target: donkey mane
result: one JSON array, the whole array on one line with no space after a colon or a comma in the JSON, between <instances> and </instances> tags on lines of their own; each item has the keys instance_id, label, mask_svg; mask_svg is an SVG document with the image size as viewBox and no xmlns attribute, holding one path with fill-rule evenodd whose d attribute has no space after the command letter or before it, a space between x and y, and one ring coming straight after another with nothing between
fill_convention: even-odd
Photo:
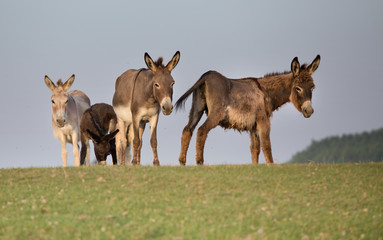
<instances>
[{"instance_id":1,"label":"donkey mane","mask_svg":"<svg viewBox=\"0 0 383 240\"><path fill-rule=\"evenodd\" d=\"M282 75L291 73L291 71L285 71L283 72L274 72L268 73L264 75L264 78L269 77Z\"/></svg>"},{"instance_id":2,"label":"donkey mane","mask_svg":"<svg viewBox=\"0 0 383 240\"><path fill-rule=\"evenodd\" d=\"M62 79L59 79L57 82L57 86L62 86L63 84Z\"/></svg>"},{"instance_id":3,"label":"donkey mane","mask_svg":"<svg viewBox=\"0 0 383 240\"><path fill-rule=\"evenodd\" d=\"M92 107L91 107L86 111L90 114L91 120L99 135L99 136L103 136L103 129L105 132L105 128L102 125L102 124L97 116L95 117L93 113Z\"/></svg>"},{"instance_id":4,"label":"donkey mane","mask_svg":"<svg viewBox=\"0 0 383 240\"><path fill-rule=\"evenodd\" d=\"M291 71L285 71L283 72L274 72L268 73L264 75L264 78L269 77L282 75L291 73ZM307 69L308 65L307 64L303 64L302 66L301 64L301 70Z\"/></svg>"},{"instance_id":5,"label":"donkey mane","mask_svg":"<svg viewBox=\"0 0 383 240\"><path fill-rule=\"evenodd\" d=\"M159 67L165 67L163 64L163 58L161 57L159 57L157 61L155 63L156 66Z\"/></svg>"}]
</instances>

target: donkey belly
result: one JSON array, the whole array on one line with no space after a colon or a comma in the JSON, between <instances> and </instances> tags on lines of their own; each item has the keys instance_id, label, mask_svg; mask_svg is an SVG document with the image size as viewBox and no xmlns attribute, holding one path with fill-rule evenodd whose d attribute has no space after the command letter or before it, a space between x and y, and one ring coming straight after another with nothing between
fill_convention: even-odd
<instances>
[{"instance_id":1,"label":"donkey belly","mask_svg":"<svg viewBox=\"0 0 383 240\"><path fill-rule=\"evenodd\" d=\"M72 126L68 125L67 125L62 128L59 128L55 126L53 127L54 133L55 138L59 140L60 142L65 141L63 142L68 143L72 144L73 142L73 132L79 136L79 133L78 132L73 130ZM81 138L77 137L78 141L81 140L79 139Z\"/></svg>"},{"instance_id":2,"label":"donkey belly","mask_svg":"<svg viewBox=\"0 0 383 240\"><path fill-rule=\"evenodd\" d=\"M226 108L226 112L225 119L220 122L220 126L221 126L227 129L231 129L232 128L241 131L248 131L250 130L254 127L256 118L255 113L249 109L247 110L249 111L245 111L242 109L234 109L229 106Z\"/></svg>"},{"instance_id":3,"label":"donkey belly","mask_svg":"<svg viewBox=\"0 0 383 240\"><path fill-rule=\"evenodd\" d=\"M117 118L123 120L124 122L131 123L132 121L132 115L131 110L129 106L118 106L113 108L117 116Z\"/></svg>"}]
</instances>

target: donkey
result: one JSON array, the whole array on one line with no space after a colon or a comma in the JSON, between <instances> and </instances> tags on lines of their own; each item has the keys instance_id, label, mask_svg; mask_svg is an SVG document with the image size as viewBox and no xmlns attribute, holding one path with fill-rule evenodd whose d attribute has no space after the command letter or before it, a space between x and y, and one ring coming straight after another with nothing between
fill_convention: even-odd
<instances>
[{"instance_id":1,"label":"donkey","mask_svg":"<svg viewBox=\"0 0 383 240\"><path fill-rule=\"evenodd\" d=\"M160 109L164 115L170 115L173 109L172 98L174 81L171 75L171 71L175 68L179 61L180 57L180 53L178 50L166 66L163 65L161 56L155 63L151 58L148 53L145 52L144 59L148 69L130 70L124 72L121 76L117 78L115 86L115 92L113 98L113 106L118 119L118 127L120 131L119 136L120 140L116 140L117 154L117 158L121 165L125 164L125 153L127 145L127 134L129 139L133 137L133 157L132 164L140 164L140 153L142 145L142 135L144 131L146 123L149 122L150 126L150 133L151 137L150 141L153 153L153 165L159 165L157 150L157 135L156 131Z\"/></svg>"},{"instance_id":2,"label":"donkey","mask_svg":"<svg viewBox=\"0 0 383 240\"><path fill-rule=\"evenodd\" d=\"M314 111L311 104L312 92L315 86L311 75L315 72L319 65L321 56L317 55L313 62L308 66L305 64L301 66L296 56L291 63L291 72L267 74L262 78L229 79L217 72L213 71L206 72L186 93L179 98L175 105L177 110L183 106L187 98L193 93L193 99L189 117L189 121L183 130L181 141L181 150L179 161L181 165L186 165L186 156L192 134L202 115L205 111L208 117L198 130L197 134L196 155L196 163L203 166L204 160L203 151L208 132L218 125L226 129L235 129L239 131L250 131L252 164L257 164L261 146L268 165L273 163L273 159L271 151L270 134L270 118L273 112L283 105L288 102L292 102L298 111L302 113L304 117L308 118L312 115Z\"/></svg>"},{"instance_id":3,"label":"donkey","mask_svg":"<svg viewBox=\"0 0 383 240\"><path fill-rule=\"evenodd\" d=\"M62 156L63 166L66 167L67 163L67 156L66 143L70 143L73 145L74 163L75 167L80 165L78 140L80 140L80 120L85 110L90 107L90 99L81 91L75 90L68 92L67 91L73 83L75 78L74 74L64 83L59 79L56 86L47 75L45 78L45 82L47 86L52 92L51 98L52 106L52 124L54 136L61 142L62 148Z\"/></svg>"},{"instance_id":4,"label":"donkey","mask_svg":"<svg viewBox=\"0 0 383 240\"><path fill-rule=\"evenodd\" d=\"M81 150L81 165L83 165L86 158L86 164L90 166L89 141L91 138L94 145L94 149L95 155L99 165L106 165L106 159L109 154L113 155L112 156L112 161L115 166L117 162L115 140L115 136L119 130L116 130L117 118L112 106L104 103L99 103L93 105L85 111L81 119L80 125L81 133L81 141L82 145Z\"/></svg>"}]
</instances>

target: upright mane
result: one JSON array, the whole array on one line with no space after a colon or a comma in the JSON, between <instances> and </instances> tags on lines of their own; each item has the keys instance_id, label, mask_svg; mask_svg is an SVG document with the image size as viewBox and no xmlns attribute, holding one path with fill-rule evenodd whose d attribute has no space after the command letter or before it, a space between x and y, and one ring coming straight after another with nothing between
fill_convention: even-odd
<instances>
[{"instance_id":1,"label":"upright mane","mask_svg":"<svg viewBox=\"0 0 383 240\"><path fill-rule=\"evenodd\" d=\"M285 71L283 72L274 72L268 73L264 75L264 78L269 77L282 75L291 73L291 71Z\"/></svg>"},{"instance_id":2,"label":"upright mane","mask_svg":"<svg viewBox=\"0 0 383 240\"><path fill-rule=\"evenodd\" d=\"M157 61L155 63L156 66L159 67L165 67L163 64L163 58L161 57L159 57Z\"/></svg>"},{"instance_id":3,"label":"upright mane","mask_svg":"<svg viewBox=\"0 0 383 240\"><path fill-rule=\"evenodd\" d=\"M57 86L62 86L63 84L62 80L60 78L57 82Z\"/></svg>"},{"instance_id":4,"label":"upright mane","mask_svg":"<svg viewBox=\"0 0 383 240\"><path fill-rule=\"evenodd\" d=\"M282 72L274 72L268 73L264 75L264 78L269 77L282 75L291 73L291 71L284 71ZM307 64L303 64L302 66L301 64L301 68L302 70L307 69L308 64L307 66Z\"/></svg>"}]
</instances>

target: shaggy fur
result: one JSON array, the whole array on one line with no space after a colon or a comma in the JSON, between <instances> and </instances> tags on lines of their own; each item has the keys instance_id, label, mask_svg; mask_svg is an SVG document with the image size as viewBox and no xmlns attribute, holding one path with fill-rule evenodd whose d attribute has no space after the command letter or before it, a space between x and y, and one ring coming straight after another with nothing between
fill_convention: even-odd
<instances>
[{"instance_id":1,"label":"shaggy fur","mask_svg":"<svg viewBox=\"0 0 383 240\"><path fill-rule=\"evenodd\" d=\"M270 119L272 112L280 107L287 102L291 101L297 109L306 117L310 117L313 112L311 105L312 90L314 89L314 84L311 75L319 66L320 56L318 55L310 66L306 67L306 65L300 66L297 58L294 58L291 64L291 72L267 74L262 78L257 78L229 79L217 72L213 71L206 72L175 104L176 109L183 107L186 100L193 93L193 101L189 116L189 121L183 131L181 141L181 150L179 161L181 165L186 165L186 156L192 134L195 128L204 112L207 114L207 119L198 130L197 134L196 155L196 163L200 165L204 164L204 158L203 154L205 142L209 131L219 125L225 129L232 128L241 131L250 131L251 144L250 148L252 157L252 163L257 164L261 146L267 163L273 163L270 139Z\"/></svg>"}]
</instances>

